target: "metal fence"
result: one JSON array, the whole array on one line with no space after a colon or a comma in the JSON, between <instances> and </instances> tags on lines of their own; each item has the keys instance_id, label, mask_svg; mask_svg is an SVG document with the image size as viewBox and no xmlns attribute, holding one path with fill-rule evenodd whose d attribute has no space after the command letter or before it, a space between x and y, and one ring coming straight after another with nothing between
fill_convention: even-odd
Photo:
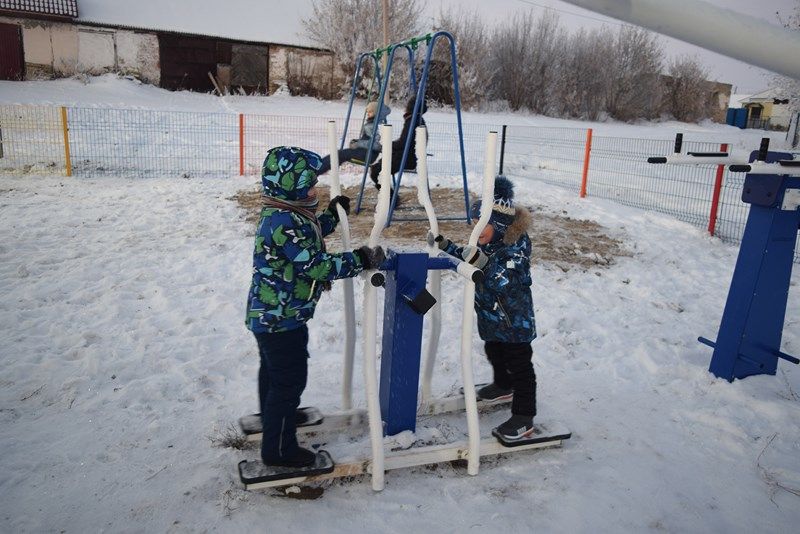
<instances>
[{"instance_id":1,"label":"metal fence","mask_svg":"<svg viewBox=\"0 0 800 534\"><path fill-rule=\"evenodd\" d=\"M13 105L0 107L0 173L41 175L51 173L82 176L212 176L259 173L266 148L279 145L296 145L327 154L326 122L334 120L340 133L344 126L342 118L87 108ZM508 126L505 133L504 172L517 179L538 180L579 192L586 178L586 194L612 200L630 206L664 213L702 228L708 228L723 240L736 243L741 239L750 206L740 201L744 175L720 170L717 166L649 165L646 157L672 152L673 140L587 136L587 129L522 126ZM452 178L460 185L460 160L456 122L428 122L430 174ZM463 137L468 172L481 173L486 131L502 131L502 123L463 123ZM684 141L685 151L719 151L720 143ZM357 137L362 118L353 117L348 126L348 138ZM721 178L717 207L714 202L717 178ZM391 117L395 132L401 130L401 120ZM800 262L800 250L796 250L795 260Z\"/></svg>"}]
</instances>

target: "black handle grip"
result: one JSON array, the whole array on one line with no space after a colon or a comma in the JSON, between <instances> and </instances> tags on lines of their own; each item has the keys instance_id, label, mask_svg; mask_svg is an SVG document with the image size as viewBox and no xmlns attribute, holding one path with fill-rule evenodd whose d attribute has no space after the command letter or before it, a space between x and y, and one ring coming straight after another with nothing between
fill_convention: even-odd
<instances>
[{"instance_id":1,"label":"black handle grip","mask_svg":"<svg viewBox=\"0 0 800 534\"><path fill-rule=\"evenodd\" d=\"M674 152L676 153L680 153L681 151L683 138L683 134L681 133L677 133L676 136L674 148Z\"/></svg>"}]
</instances>

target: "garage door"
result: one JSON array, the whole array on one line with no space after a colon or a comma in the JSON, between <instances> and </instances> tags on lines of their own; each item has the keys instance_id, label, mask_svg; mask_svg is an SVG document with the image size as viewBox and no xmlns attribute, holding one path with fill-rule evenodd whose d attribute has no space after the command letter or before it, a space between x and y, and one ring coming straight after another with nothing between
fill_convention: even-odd
<instances>
[{"instance_id":1,"label":"garage door","mask_svg":"<svg viewBox=\"0 0 800 534\"><path fill-rule=\"evenodd\" d=\"M214 89L208 73L216 74L217 60L217 48L215 40L195 37L160 34L159 38L161 73L161 86L168 89L176 90L185 89L205 92Z\"/></svg>"},{"instance_id":2,"label":"garage door","mask_svg":"<svg viewBox=\"0 0 800 534\"><path fill-rule=\"evenodd\" d=\"M0 23L0 80L20 80L24 78L24 62L22 45L21 30L18 25L6 24Z\"/></svg>"}]
</instances>

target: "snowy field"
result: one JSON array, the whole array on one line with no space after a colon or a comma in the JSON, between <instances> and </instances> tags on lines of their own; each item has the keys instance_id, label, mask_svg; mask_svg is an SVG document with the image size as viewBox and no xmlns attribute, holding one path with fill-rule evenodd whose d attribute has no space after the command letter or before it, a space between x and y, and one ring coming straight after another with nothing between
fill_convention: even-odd
<instances>
[{"instance_id":1,"label":"snowy field","mask_svg":"<svg viewBox=\"0 0 800 534\"><path fill-rule=\"evenodd\" d=\"M711 350L695 341L698 335L715 338L738 250L685 223L597 198L578 199L573 192L533 181L517 182L517 201L551 214L596 221L629 252L607 268L563 270L549 263L536 263L533 289L539 338L533 343L540 418L561 421L574 432L563 448L507 455L483 462L477 478L452 465L388 472L383 493L373 493L367 478L326 484L322 500L290 500L241 489L235 463L258 453L219 446L219 439L239 416L256 410L258 357L254 340L244 326L244 309L251 265L252 229L232 195L255 186L255 177L179 178L62 178L32 175L0 179L0 356L4 369L0 382L0 474L0 532L466 532L796 532L800 519L800 369L781 360L777 376L752 377L730 384L707 373ZM102 78L86 87L74 80L46 83L0 83L0 101L100 104L203 110L221 106L336 115L344 105L281 97L224 102L214 96L173 93ZM324 296L311 324L309 385L302 401L330 412L340 407L343 298L340 285ZM460 285L451 275L444 280L442 352L435 371L434 390L443 395L460 386L457 348L461 312ZM794 270L781 350L800 355L800 273ZM599 125L625 137L663 137L665 128L688 130L684 125ZM459 421L420 421L418 438L432 441L460 433ZM476 335L474 367L478 382L491 376ZM332 453L369 448L341 437L331 442ZM504 419L502 411L481 419L484 433ZM356 369L356 405L364 405L360 364ZM500 120L542 121L555 126L555 119L507 115ZM363 281L355 282L359 334ZM692 127L733 135L733 128L705 125Z\"/></svg>"}]
</instances>

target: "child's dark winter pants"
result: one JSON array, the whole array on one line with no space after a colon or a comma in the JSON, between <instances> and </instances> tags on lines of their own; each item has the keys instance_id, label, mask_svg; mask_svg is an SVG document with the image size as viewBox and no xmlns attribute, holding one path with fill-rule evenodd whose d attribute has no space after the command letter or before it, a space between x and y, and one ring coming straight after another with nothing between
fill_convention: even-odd
<instances>
[{"instance_id":1,"label":"child's dark winter pants","mask_svg":"<svg viewBox=\"0 0 800 534\"><path fill-rule=\"evenodd\" d=\"M308 336L308 329L305 324L299 328L279 333L255 333L260 355L259 387L260 403L263 431L261 455L266 463L292 457L298 448L296 436L295 413L306 385L309 354L307 350Z\"/></svg>"},{"instance_id":2,"label":"child's dark winter pants","mask_svg":"<svg viewBox=\"0 0 800 534\"><path fill-rule=\"evenodd\" d=\"M485 343L485 350L489 361L493 368L494 378L494 383L504 389L513 389L513 397L511 411L514 415L536 416L536 378L532 362L532 350L530 342L522 343L510 343L490 341Z\"/></svg>"}]
</instances>

